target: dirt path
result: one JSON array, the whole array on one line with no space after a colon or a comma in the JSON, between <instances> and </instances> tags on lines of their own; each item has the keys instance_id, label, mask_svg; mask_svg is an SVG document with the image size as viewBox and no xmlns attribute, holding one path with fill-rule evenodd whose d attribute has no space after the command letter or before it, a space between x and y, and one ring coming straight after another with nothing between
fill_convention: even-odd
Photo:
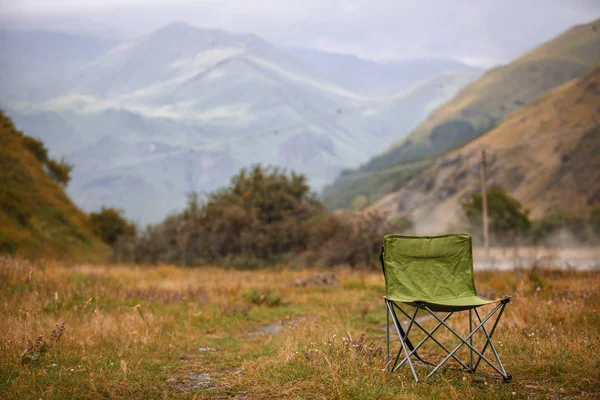
<instances>
[{"instance_id":1,"label":"dirt path","mask_svg":"<svg viewBox=\"0 0 600 400\"><path fill-rule=\"evenodd\" d=\"M173 387L186 392L213 392L219 389L225 389L229 386L228 382L230 377L244 373L243 368L235 369L222 369L214 368L211 362L207 361L205 356L227 350L219 350L209 347L201 347L191 350L183 355L180 360L182 367L179 372L166 380ZM240 334L250 339L255 338L278 335L282 333L287 329L292 329L309 318L303 316L297 318L277 321L267 324L261 325L255 330L248 332L241 332ZM234 399L242 399L247 398L243 392L232 396L224 395L218 395L213 398Z\"/></svg>"}]
</instances>

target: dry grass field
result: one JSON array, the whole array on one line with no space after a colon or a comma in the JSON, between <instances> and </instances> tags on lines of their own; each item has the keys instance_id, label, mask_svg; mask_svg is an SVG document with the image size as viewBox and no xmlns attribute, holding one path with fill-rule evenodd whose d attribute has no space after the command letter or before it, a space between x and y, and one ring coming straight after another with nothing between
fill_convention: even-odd
<instances>
[{"instance_id":1,"label":"dry grass field","mask_svg":"<svg viewBox=\"0 0 600 400\"><path fill-rule=\"evenodd\" d=\"M512 298L494 337L504 364L514 380L506 385L487 368L482 368L474 375L466 374L450 364L432 379L415 385L407 367L394 374L384 372L385 316L382 298L384 284L380 271L364 272L339 269L331 271L291 270L240 271L217 268L200 268L63 265L51 262L30 262L0 258L0 397L12 399L185 398L212 399L394 399L453 398L457 399L600 398L600 273L596 271L564 272L545 270L484 271L475 276L479 292L491 297L511 294ZM432 348L424 350L423 356L436 358ZM465 319L457 318L453 323L464 326Z\"/></svg>"}]
</instances>

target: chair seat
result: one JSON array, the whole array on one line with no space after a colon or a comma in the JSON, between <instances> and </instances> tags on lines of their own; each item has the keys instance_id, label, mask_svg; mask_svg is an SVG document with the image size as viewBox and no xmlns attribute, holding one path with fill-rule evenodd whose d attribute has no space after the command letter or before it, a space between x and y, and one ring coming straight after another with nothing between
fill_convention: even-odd
<instances>
[{"instance_id":1,"label":"chair seat","mask_svg":"<svg viewBox=\"0 0 600 400\"><path fill-rule=\"evenodd\" d=\"M388 300L407 304L416 308L417 303L423 303L434 312L447 312L462 311L476 308L484 305L496 303L506 299L507 297L502 299L492 300L476 295L469 295L469 296L430 300L426 299L404 298L397 296L383 296Z\"/></svg>"}]
</instances>

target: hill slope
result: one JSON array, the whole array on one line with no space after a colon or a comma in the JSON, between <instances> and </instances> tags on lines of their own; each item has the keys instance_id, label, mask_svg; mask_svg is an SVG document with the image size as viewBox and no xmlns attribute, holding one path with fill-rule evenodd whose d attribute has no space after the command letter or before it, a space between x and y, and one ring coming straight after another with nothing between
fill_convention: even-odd
<instances>
[{"instance_id":1,"label":"hill slope","mask_svg":"<svg viewBox=\"0 0 600 400\"><path fill-rule=\"evenodd\" d=\"M450 149L455 148L484 133L498 124L509 114L527 104L545 92L584 73L588 69L600 61L600 19L588 24L574 27L550 41L534 49L507 65L493 69L465 88L451 100L431 114L412 132L380 155L373 158L355 173L358 187L363 186L370 173L393 167L423 158L433 157ZM334 185L329 191L329 196L335 196L338 185ZM353 175L347 174L346 181Z\"/></svg>"},{"instance_id":2,"label":"hill slope","mask_svg":"<svg viewBox=\"0 0 600 400\"><path fill-rule=\"evenodd\" d=\"M586 213L592 205L600 204L600 65L593 68L581 77L564 84L541 97L520 112L514 114L493 130L462 148L441 158L398 191L387 196L371 207L395 215L409 215L417 224L417 229L421 232L435 233L445 230L447 226L457 223L462 217L461 202L469 198L472 193L480 190L480 168L479 164L481 149L487 149L489 161L488 174L488 186L502 186L524 204L533 219L537 219L562 208L578 214Z\"/></svg>"},{"instance_id":3,"label":"hill slope","mask_svg":"<svg viewBox=\"0 0 600 400\"><path fill-rule=\"evenodd\" d=\"M72 260L100 260L107 249L92 233L87 221L87 216L74 206L61 187L49 177L40 161L25 145L25 136L16 130L10 119L0 112L0 254L17 254L30 258L47 257Z\"/></svg>"}]
</instances>

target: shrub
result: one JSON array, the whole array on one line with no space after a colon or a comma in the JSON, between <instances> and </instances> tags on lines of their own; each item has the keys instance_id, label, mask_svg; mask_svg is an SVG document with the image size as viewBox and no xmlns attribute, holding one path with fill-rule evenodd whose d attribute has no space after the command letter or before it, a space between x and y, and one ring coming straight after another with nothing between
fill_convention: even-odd
<instances>
[{"instance_id":1,"label":"shrub","mask_svg":"<svg viewBox=\"0 0 600 400\"><path fill-rule=\"evenodd\" d=\"M25 135L23 135L23 143L28 150L37 157L40 162L44 164L47 164L49 160L48 156L48 152L45 146L41 141Z\"/></svg>"},{"instance_id":2,"label":"shrub","mask_svg":"<svg viewBox=\"0 0 600 400\"><path fill-rule=\"evenodd\" d=\"M95 233L106 243L112 246L116 243L120 236L134 237L136 233L136 227L127 221L123 216L123 211L112 208L102 207L98 213L92 212L89 217L90 223Z\"/></svg>"},{"instance_id":3,"label":"shrub","mask_svg":"<svg viewBox=\"0 0 600 400\"><path fill-rule=\"evenodd\" d=\"M531 242L538 243L551 239L556 235L563 234L558 239L556 244L573 245L574 240L577 243L593 243L598 239L597 236L600 232L600 207L596 206L591 211L589 218L581 215L574 214L568 211L560 210L548 215L540 220L533 222L531 229Z\"/></svg>"},{"instance_id":4,"label":"shrub","mask_svg":"<svg viewBox=\"0 0 600 400\"><path fill-rule=\"evenodd\" d=\"M257 289L253 288L242 293L242 297L249 301L251 303L258 306L265 305L269 307L278 307L281 303L281 299L279 295L269 291L263 292L259 292Z\"/></svg>"},{"instance_id":5,"label":"shrub","mask_svg":"<svg viewBox=\"0 0 600 400\"><path fill-rule=\"evenodd\" d=\"M47 170L50 177L65 188L67 186L71 178L71 172L74 166L66 162L67 161L63 158L58 162L52 159L48 159L46 163Z\"/></svg>"},{"instance_id":6,"label":"shrub","mask_svg":"<svg viewBox=\"0 0 600 400\"><path fill-rule=\"evenodd\" d=\"M353 266L377 266L382 237L387 233L401 232L411 225L407 219L399 219L394 223L389 223L382 215L349 212L339 213L329 213L309 190L305 176L258 165L248 170L244 169L232 178L231 185L207 196L202 203L196 194L190 195L186 209L182 213L167 217L162 223L147 227L136 240L134 255L135 261L152 263L169 262L187 265L210 263L246 268L255 268L266 264L289 263L300 266L313 265L331 266L341 264Z\"/></svg>"}]
</instances>

